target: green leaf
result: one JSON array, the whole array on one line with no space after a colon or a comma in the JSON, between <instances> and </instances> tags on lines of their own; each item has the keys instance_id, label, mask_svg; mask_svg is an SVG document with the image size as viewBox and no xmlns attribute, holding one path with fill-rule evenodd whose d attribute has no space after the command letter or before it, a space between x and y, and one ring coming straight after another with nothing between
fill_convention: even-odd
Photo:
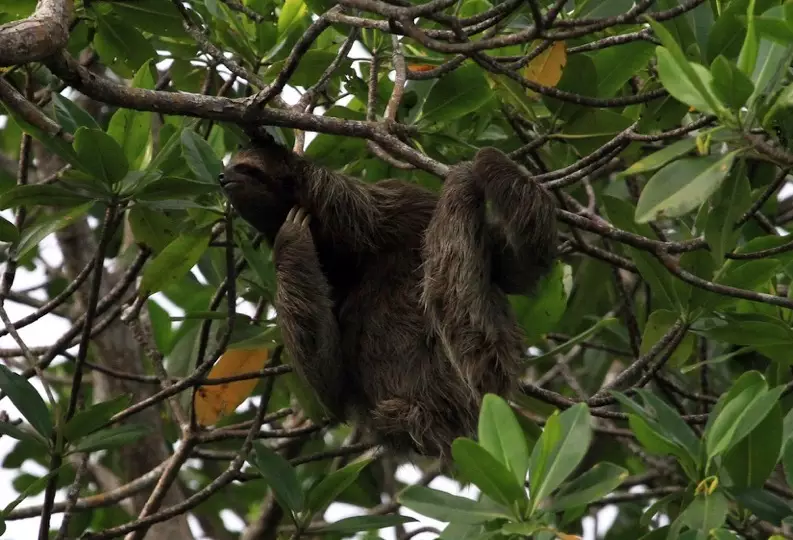
<instances>
[{"instance_id":1,"label":"green leaf","mask_svg":"<svg viewBox=\"0 0 793 540\"><path fill-rule=\"evenodd\" d=\"M769 414L784 390L784 385L767 391L757 387L751 387L745 390L734 399L726 404L712 424L711 429L705 433L708 459L712 459L715 456L726 452L746 436Z\"/></svg>"},{"instance_id":2,"label":"green leaf","mask_svg":"<svg viewBox=\"0 0 793 540\"><path fill-rule=\"evenodd\" d=\"M734 313L724 317L726 323L704 329L700 333L711 339L737 345L758 346L789 345L793 344L793 330L781 320L760 314L744 314Z\"/></svg>"},{"instance_id":3,"label":"green leaf","mask_svg":"<svg viewBox=\"0 0 793 540\"><path fill-rule=\"evenodd\" d=\"M0 422L0 435L8 436L21 441L24 441L37 447L47 448L48 442L42 436L33 430L27 429L23 426L18 426L9 422Z\"/></svg>"},{"instance_id":4,"label":"green leaf","mask_svg":"<svg viewBox=\"0 0 793 540\"><path fill-rule=\"evenodd\" d=\"M341 469L332 472L324 478L307 493L306 500L305 509L309 516L313 516L332 502L357 479L360 473L365 467L371 463L371 459L364 459L349 464Z\"/></svg>"},{"instance_id":5,"label":"green leaf","mask_svg":"<svg viewBox=\"0 0 793 540\"><path fill-rule=\"evenodd\" d=\"M759 39L755 29L754 13L756 4L755 0L750 0L747 9L746 18L747 16L747 28L746 35L739 54L738 62L738 66L741 71L748 76L752 76L757 60L759 45Z\"/></svg>"},{"instance_id":6,"label":"green leaf","mask_svg":"<svg viewBox=\"0 0 793 540\"><path fill-rule=\"evenodd\" d=\"M9 221L0 215L0 242L5 242L9 243L16 242L19 237L19 232L14 224Z\"/></svg>"},{"instance_id":7,"label":"green leaf","mask_svg":"<svg viewBox=\"0 0 793 540\"><path fill-rule=\"evenodd\" d=\"M57 93L52 93L53 106L56 120L68 133L74 134L79 127L85 127L91 129L101 129L94 118L82 108L70 100Z\"/></svg>"},{"instance_id":8,"label":"green leaf","mask_svg":"<svg viewBox=\"0 0 793 540\"><path fill-rule=\"evenodd\" d=\"M660 79L665 89L676 99L704 113L715 114L720 108L717 99L712 93L709 88L711 84L711 74L705 67L694 63L690 63L682 57L684 64L667 49L662 47L657 47L656 51L657 57L657 68Z\"/></svg>"},{"instance_id":9,"label":"green leaf","mask_svg":"<svg viewBox=\"0 0 793 540\"><path fill-rule=\"evenodd\" d=\"M53 426L49 409L44 401L36 390L26 378L12 371L0 363L0 388L19 411L21 415L25 418L38 433L48 440L52 436Z\"/></svg>"},{"instance_id":10,"label":"green leaf","mask_svg":"<svg viewBox=\"0 0 793 540\"><path fill-rule=\"evenodd\" d=\"M531 473L530 478L531 510L537 509L539 504L572 473L586 454L591 440L592 433L590 424L591 418L588 407L583 403L578 403L559 415L552 415L546 423L543 434L532 452L530 469Z\"/></svg>"},{"instance_id":11,"label":"green leaf","mask_svg":"<svg viewBox=\"0 0 793 540\"><path fill-rule=\"evenodd\" d=\"M670 162L688 153L696 148L696 139L691 137L686 137L655 152L635 162L628 168L617 174L617 177L622 177L650 172L658 169Z\"/></svg>"},{"instance_id":12,"label":"green leaf","mask_svg":"<svg viewBox=\"0 0 793 540\"><path fill-rule=\"evenodd\" d=\"M59 211L49 215L45 215L43 219L25 228L19 242L17 249L17 256L20 258L24 257L30 250L38 246L41 241L47 236L73 223L87 213L94 204L93 202L89 202L76 207Z\"/></svg>"},{"instance_id":13,"label":"green leaf","mask_svg":"<svg viewBox=\"0 0 793 540\"><path fill-rule=\"evenodd\" d=\"M714 61L711 66L711 75L712 73L711 87L715 95L725 104L730 108L734 110L738 110L745 105L754 90L754 84L748 75L744 74L739 67L720 55Z\"/></svg>"},{"instance_id":14,"label":"green leaf","mask_svg":"<svg viewBox=\"0 0 793 540\"><path fill-rule=\"evenodd\" d=\"M128 221L135 240L151 248L155 253L159 253L170 243L174 241L179 231L175 223L166 215L162 212L153 210L142 205L137 204L132 207L128 213Z\"/></svg>"},{"instance_id":15,"label":"green leaf","mask_svg":"<svg viewBox=\"0 0 793 540\"><path fill-rule=\"evenodd\" d=\"M596 51L592 57L597 73L597 87L595 97L606 98L614 96L625 84L629 79L647 67L648 62L654 55L654 48L651 43L643 42L634 42L622 47L610 47Z\"/></svg>"},{"instance_id":16,"label":"green leaf","mask_svg":"<svg viewBox=\"0 0 793 540\"><path fill-rule=\"evenodd\" d=\"M507 467L500 462L481 446L471 439L459 438L453 442L452 453L455 463L466 477L481 489L481 491L494 501L508 508L514 508L515 503L521 505L525 503L526 497L522 481L516 480Z\"/></svg>"},{"instance_id":17,"label":"green leaf","mask_svg":"<svg viewBox=\"0 0 793 540\"><path fill-rule=\"evenodd\" d=\"M55 185L20 185L11 188L0 195L0 210L14 207L25 206L40 206L73 207L86 202L87 197Z\"/></svg>"},{"instance_id":18,"label":"green leaf","mask_svg":"<svg viewBox=\"0 0 793 540\"><path fill-rule=\"evenodd\" d=\"M631 248L626 248L643 279L650 285L653 295L653 304L659 308L680 308L681 302L676 289L674 279L662 264L652 255L642 250ZM608 217L614 226L649 238L656 239L652 230L647 224L637 224L634 219L635 212L627 202L605 194L602 199Z\"/></svg>"},{"instance_id":19,"label":"green leaf","mask_svg":"<svg viewBox=\"0 0 793 540\"><path fill-rule=\"evenodd\" d=\"M572 481L563 485L554 497L549 509L551 511L558 511L583 506L606 496L619 486L629 474L628 470L607 462L601 462Z\"/></svg>"},{"instance_id":20,"label":"green leaf","mask_svg":"<svg viewBox=\"0 0 793 540\"><path fill-rule=\"evenodd\" d=\"M777 526L781 526L782 520L793 515L793 511L787 502L775 495L764 489L752 488L744 490L737 490L733 491L733 495L738 503L761 519Z\"/></svg>"},{"instance_id":21,"label":"green leaf","mask_svg":"<svg viewBox=\"0 0 793 540\"><path fill-rule=\"evenodd\" d=\"M306 4L301 0L285 0L278 18L277 27L279 38L285 39L292 30L297 28L303 18L307 16L308 12Z\"/></svg>"},{"instance_id":22,"label":"green leaf","mask_svg":"<svg viewBox=\"0 0 793 540\"><path fill-rule=\"evenodd\" d=\"M339 520L316 529L316 532L321 533L352 534L357 532L377 530L416 521L415 518L397 514L381 515L355 516Z\"/></svg>"},{"instance_id":23,"label":"green leaf","mask_svg":"<svg viewBox=\"0 0 793 540\"><path fill-rule=\"evenodd\" d=\"M129 164L123 150L113 138L103 131L81 127L76 132L73 145L76 153L92 175L110 185L114 184L124 178L129 170Z\"/></svg>"},{"instance_id":24,"label":"green leaf","mask_svg":"<svg viewBox=\"0 0 793 540\"><path fill-rule=\"evenodd\" d=\"M196 179L206 183L210 183L215 184L223 168L222 164L215 154L211 146L193 130L183 130L181 136L181 141L184 157L190 169L195 175Z\"/></svg>"},{"instance_id":25,"label":"green leaf","mask_svg":"<svg viewBox=\"0 0 793 540\"><path fill-rule=\"evenodd\" d=\"M82 438L75 444L71 448L70 453L92 452L107 449L116 448L134 443L144 437L151 431L150 427L138 424L127 424L109 428L94 432Z\"/></svg>"},{"instance_id":26,"label":"green leaf","mask_svg":"<svg viewBox=\"0 0 793 540\"><path fill-rule=\"evenodd\" d=\"M199 231L194 233L185 233L179 236L164 248L144 269L141 285L141 292L148 295L159 291L177 282L187 274L195 265L208 247L210 236L206 231Z\"/></svg>"},{"instance_id":27,"label":"green leaf","mask_svg":"<svg viewBox=\"0 0 793 540\"><path fill-rule=\"evenodd\" d=\"M439 78L428 95L419 118L419 122L424 125L436 123L448 123L480 109L492 99L492 93L482 70L476 65L471 62Z\"/></svg>"},{"instance_id":28,"label":"green leaf","mask_svg":"<svg viewBox=\"0 0 793 540\"><path fill-rule=\"evenodd\" d=\"M158 0L138 0L134 2L112 3L112 8L121 20L127 21L146 32L173 38L183 38L188 36L184 28L184 22L179 12L172 4Z\"/></svg>"},{"instance_id":29,"label":"green leaf","mask_svg":"<svg viewBox=\"0 0 793 540\"><path fill-rule=\"evenodd\" d=\"M642 191L636 209L635 218L638 223L645 223L661 217L679 217L698 207L708 199L719 186L729 171L738 151L734 151L724 156L711 156L699 158L684 158L671 163L660 170L652 177Z\"/></svg>"},{"instance_id":30,"label":"green leaf","mask_svg":"<svg viewBox=\"0 0 793 540\"><path fill-rule=\"evenodd\" d=\"M640 355L647 354L658 341L676 324L679 319L678 314L672 311L666 310L657 310L652 312L645 325L640 348ZM669 358L669 364L675 367L678 367L685 363L692 354L695 346L695 337L691 334L687 332L683 339Z\"/></svg>"},{"instance_id":31,"label":"green leaf","mask_svg":"<svg viewBox=\"0 0 793 540\"><path fill-rule=\"evenodd\" d=\"M736 487L742 488L755 487L761 488L774 469L777 462L782 444L782 433L783 421L780 407L778 403L765 418L742 440L735 445L724 457L723 463Z\"/></svg>"},{"instance_id":32,"label":"green leaf","mask_svg":"<svg viewBox=\"0 0 793 540\"><path fill-rule=\"evenodd\" d=\"M398 501L406 507L425 516L444 522L449 522L465 524L480 524L495 518L510 518L506 514L496 511L480 502L418 485L412 485L403 490L398 496Z\"/></svg>"},{"instance_id":33,"label":"green leaf","mask_svg":"<svg viewBox=\"0 0 793 540\"><path fill-rule=\"evenodd\" d=\"M258 441L254 446L255 450L254 461L249 461L258 471L272 490L275 497L284 510L295 512L303 511L304 504L304 495L295 470L286 459Z\"/></svg>"},{"instance_id":34,"label":"green leaf","mask_svg":"<svg viewBox=\"0 0 793 540\"><path fill-rule=\"evenodd\" d=\"M734 248L740 235L740 229L735 229L735 224L741 216L751 205L751 187L745 172L745 168L742 162L734 168L711 198L712 208L708 214L704 229L705 238L708 243L712 257L716 265L722 265L725 254Z\"/></svg>"},{"instance_id":35,"label":"green leaf","mask_svg":"<svg viewBox=\"0 0 793 540\"><path fill-rule=\"evenodd\" d=\"M114 16L97 16L96 34L93 43L103 62L125 77L131 78L137 70L149 60L157 58L157 54L153 46L137 29Z\"/></svg>"},{"instance_id":36,"label":"green leaf","mask_svg":"<svg viewBox=\"0 0 793 540\"><path fill-rule=\"evenodd\" d=\"M710 62L721 54L730 59L737 58L746 35L746 27L740 20L746 16L749 0L734 0L723 4L727 7L722 10L716 18L708 36L707 47L707 57ZM756 2L755 13L762 13L775 3L775 0L761 0Z\"/></svg>"},{"instance_id":37,"label":"green leaf","mask_svg":"<svg viewBox=\"0 0 793 540\"><path fill-rule=\"evenodd\" d=\"M681 519L682 523L695 530L703 532L707 532L713 529L721 527L725 521L728 509L728 501L725 495L720 491L716 491L709 495L697 495L681 515Z\"/></svg>"},{"instance_id":38,"label":"green leaf","mask_svg":"<svg viewBox=\"0 0 793 540\"><path fill-rule=\"evenodd\" d=\"M104 426L114 415L127 407L132 402L132 397L129 393L109 400L94 404L86 409L78 412L68 421L64 428L63 434L66 439L73 442L91 433Z\"/></svg>"},{"instance_id":39,"label":"green leaf","mask_svg":"<svg viewBox=\"0 0 793 540\"><path fill-rule=\"evenodd\" d=\"M509 298L517 318L523 328L525 338L531 342L547 332L553 330L564 314L567 305L568 293L565 286L565 281L571 281L571 267L561 262L556 260L550 272L543 276L535 288L536 293L532 296L518 295L510 296Z\"/></svg>"},{"instance_id":40,"label":"green leaf","mask_svg":"<svg viewBox=\"0 0 793 540\"><path fill-rule=\"evenodd\" d=\"M152 112L140 111L120 107L113 115L110 120L107 132L121 147L128 162L133 169L137 169L141 166L151 139L151 126ZM137 72L132 82L132 88L153 89L156 83L153 73L152 60L145 63Z\"/></svg>"},{"instance_id":41,"label":"green leaf","mask_svg":"<svg viewBox=\"0 0 793 540\"><path fill-rule=\"evenodd\" d=\"M42 492L51 478L61 473L64 468L71 466L69 463L65 463L54 470L48 472L43 476L30 483L19 495L19 496L4 507L0 512L0 516L5 516L9 513L28 497L33 494Z\"/></svg>"},{"instance_id":42,"label":"green leaf","mask_svg":"<svg viewBox=\"0 0 793 540\"><path fill-rule=\"evenodd\" d=\"M555 357L556 355L565 353L577 344L588 340L596 335L605 328L618 326L618 319L611 317L599 320L596 324L565 342L550 350L544 354L530 358L530 362L537 363Z\"/></svg>"},{"instance_id":43,"label":"green leaf","mask_svg":"<svg viewBox=\"0 0 793 540\"><path fill-rule=\"evenodd\" d=\"M510 470L519 485L524 485L529 464L529 451L525 435L512 410L505 400L495 394L488 394L483 398L478 425L478 438L482 447Z\"/></svg>"},{"instance_id":44,"label":"green leaf","mask_svg":"<svg viewBox=\"0 0 793 540\"><path fill-rule=\"evenodd\" d=\"M687 451L692 459L696 459L700 449L700 443L699 439L692 429L683 419L677 411L667 404L656 395L642 388L636 389L637 394L641 396L645 403L664 430L669 435Z\"/></svg>"}]
</instances>

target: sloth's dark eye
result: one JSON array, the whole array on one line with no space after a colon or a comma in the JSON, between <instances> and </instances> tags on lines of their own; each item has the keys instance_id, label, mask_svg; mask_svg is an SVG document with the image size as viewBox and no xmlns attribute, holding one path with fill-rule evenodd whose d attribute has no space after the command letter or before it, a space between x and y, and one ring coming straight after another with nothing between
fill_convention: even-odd
<instances>
[{"instance_id":1,"label":"sloth's dark eye","mask_svg":"<svg viewBox=\"0 0 793 540\"><path fill-rule=\"evenodd\" d=\"M233 166L234 172L245 175L253 177L257 175L260 170L255 167L245 163L240 163Z\"/></svg>"}]
</instances>

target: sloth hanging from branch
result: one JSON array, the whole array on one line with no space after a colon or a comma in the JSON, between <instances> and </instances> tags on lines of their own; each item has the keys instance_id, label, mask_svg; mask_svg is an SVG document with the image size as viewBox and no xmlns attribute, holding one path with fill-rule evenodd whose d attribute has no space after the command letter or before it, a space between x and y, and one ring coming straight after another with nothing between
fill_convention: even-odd
<instances>
[{"instance_id":1,"label":"sloth hanging from branch","mask_svg":"<svg viewBox=\"0 0 793 540\"><path fill-rule=\"evenodd\" d=\"M312 387L327 410L339 420L356 422L375 434L379 442L400 453L414 451L427 456L448 456L455 437L475 435L479 406L485 392L509 395L515 385L524 346L507 294L528 294L553 265L556 243L555 205L552 196L498 149L482 148L471 162L461 163L450 170L440 195L409 182L391 179L371 184L318 166L265 137L255 137L252 146L233 157L220 180L226 194L241 216L263 234L272 247L277 279L275 305L285 344L298 374Z\"/></svg>"}]
</instances>

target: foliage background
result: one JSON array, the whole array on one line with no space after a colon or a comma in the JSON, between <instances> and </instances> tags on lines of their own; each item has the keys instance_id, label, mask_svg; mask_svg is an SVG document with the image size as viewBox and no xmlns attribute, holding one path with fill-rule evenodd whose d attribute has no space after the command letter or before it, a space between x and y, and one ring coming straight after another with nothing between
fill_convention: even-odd
<instances>
[{"instance_id":1,"label":"foliage background","mask_svg":"<svg viewBox=\"0 0 793 540\"><path fill-rule=\"evenodd\" d=\"M0 286L0 314L5 325L0 386L3 396L2 438L16 441L1 466L16 473L17 500L3 500L2 523L36 516L42 538L191 538L188 514L213 538L235 538L220 515L229 511L247 523L241 538L376 536L387 525L400 538L570 538L581 533L583 518L609 505L617 516L602 538L790 538L793 413L791 368L793 244L787 237L793 209L788 187L793 159L793 3L771 0L390 1L250 0L132 1L0 0L0 98L5 114L0 134L0 238L5 269ZM480 146L498 146L551 189L559 201L561 260L534 298L512 297L529 345L521 392L512 405L490 396L483 406L478 439L455 442L453 469L420 459L421 478L409 487L395 477L396 460L373 449L354 427L328 424L309 390L292 375L270 304L275 286L270 255L248 225L230 214L216 182L223 161L246 141L244 126L265 126L274 137L313 160L371 181L398 176L438 189L449 165L471 158ZM475 502L422 487L442 473L481 490ZM417 528L395 514L401 505L448 524L444 532ZM327 523L323 511L334 500L358 506L365 517ZM35 288L22 287L16 273L35 271L47 279ZM62 336L43 330L54 315L67 324ZM31 460L52 473L40 476L21 470ZM26 316L8 318L13 303L31 308ZM43 493L40 505L24 498Z\"/></svg>"}]
</instances>

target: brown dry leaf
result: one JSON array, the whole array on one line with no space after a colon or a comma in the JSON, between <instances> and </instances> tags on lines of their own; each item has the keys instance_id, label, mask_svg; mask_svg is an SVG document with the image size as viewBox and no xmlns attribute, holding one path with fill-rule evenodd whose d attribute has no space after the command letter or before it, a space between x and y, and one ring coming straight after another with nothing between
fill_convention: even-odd
<instances>
[{"instance_id":1,"label":"brown dry leaf","mask_svg":"<svg viewBox=\"0 0 793 540\"><path fill-rule=\"evenodd\" d=\"M408 66L409 71L418 72L423 72L430 71L436 67L437 66L426 64L412 64Z\"/></svg>"},{"instance_id":2,"label":"brown dry leaf","mask_svg":"<svg viewBox=\"0 0 793 540\"><path fill-rule=\"evenodd\" d=\"M258 378L242 380L213 385L207 385L199 387L196 393L195 404L196 417L199 424L206 426L214 424L218 419L234 411L251 393L258 382ZM222 378L259 371L265 366L269 358L269 350L264 347L254 349L231 349L226 351L214 365L207 378L211 379Z\"/></svg>"},{"instance_id":3,"label":"brown dry leaf","mask_svg":"<svg viewBox=\"0 0 793 540\"><path fill-rule=\"evenodd\" d=\"M525 68L525 77L529 80L548 87L555 87L561 79L564 68L567 58L565 41L555 41L552 45L531 61Z\"/></svg>"}]
</instances>

